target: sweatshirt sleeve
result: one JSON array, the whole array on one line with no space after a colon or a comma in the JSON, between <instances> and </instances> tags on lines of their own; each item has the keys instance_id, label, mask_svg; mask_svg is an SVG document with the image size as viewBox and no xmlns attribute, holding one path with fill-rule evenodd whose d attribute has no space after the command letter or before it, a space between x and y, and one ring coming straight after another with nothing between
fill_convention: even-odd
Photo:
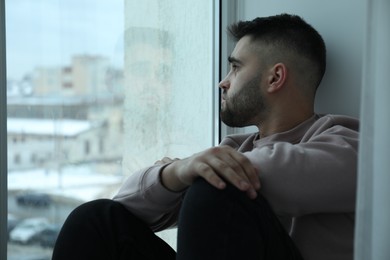
<instances>
[{"instance_id":1,"label":"sweatshirt sleeve","mask_svg":"<svg viewBox=\"0 0 390 260\"><path fill-rule=\"evenodd\" d=\"M136 172L129 176L113 199L121 203L131 212L150 226L152 230L157 231L176 225L178 212L183 194L183 192L173 192L165 188L160 181L160 174L162 170L167 164L163 165L156 165Z\"/></svg>"},{"instance_id":2,"label":"sweatshirt sleeve","mask_svg":"<svg viewBox=\"0 0 390 260\"><path fill-rule=\"evenodd\" d=\"M334 125L323 129L319 129L304 141L294 144L287 142L276 142L257 147L245 153L254 166L259 169L260 179L262 185L261 192L267 199L277 214L291 216L320 213L353 212L355 207L357 172L357 162L358 132L339 125Z\"/></svg>"}]
</instances>

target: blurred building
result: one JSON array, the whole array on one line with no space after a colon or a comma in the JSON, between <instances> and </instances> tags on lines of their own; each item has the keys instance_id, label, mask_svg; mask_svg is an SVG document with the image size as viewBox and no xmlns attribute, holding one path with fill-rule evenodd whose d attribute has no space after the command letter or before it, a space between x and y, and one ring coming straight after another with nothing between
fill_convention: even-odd
<instances>
[{"instance_id":1,"label":"blurred building","mask_svg":"<svg viewBox=\"0 0 390 260\"><path fill-rule=\"evenodd\" d=\"M38 67L34 69L32 74L27 75L20 81L9 81L7 87L10 94L7 98L8 134L8 171L36 168L44 168L51 169L66 164L101 163L118 163L122 158L123 114L123 71L111 66L108 58L100 56L84 55L79 55L72 57L71 65L63 67Z\"/></svg>"},{"instance_id":2,"label":"blurred building","mask_svg":"<svg viewBox=\"0 0 390 260\"><path fill-rule=\"evenodd\" d=\"M92 122L85 120L57 119L58 120L22 118L7 118L8 138L8 169L10 172L20 170L35 168L55 169L66 164L107 163L116 163L121 160L122 154L122 148L120 145L122 133L121 122L121 117L117 114L106 120Z\"/></svg>"},{"instance_id":3,"label":"blurred building","mask_svg":"<svg viewBox=\"0 0 390 260\"><path fill-rule=\"evenodd\" d=\"M123 75L122 71L111 66L108 58L95 55L77 55L72 57L71 63L69 66L59 67L38 67L34 69L30 79L32 87L32 95L37 96L57 95L66 96L85 96L98 93L101 94L108 94L117 95L123 92Z\"/></svg>"}]
</instances>

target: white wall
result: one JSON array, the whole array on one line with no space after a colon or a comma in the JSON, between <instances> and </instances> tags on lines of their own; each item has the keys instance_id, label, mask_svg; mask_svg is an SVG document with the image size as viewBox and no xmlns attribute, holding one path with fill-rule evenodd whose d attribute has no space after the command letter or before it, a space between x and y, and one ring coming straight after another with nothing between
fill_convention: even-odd
<instances>
[{"instance_id":1,"label":"white wall","mask_svg":"<svg viewBox=\"0 0 390 260\"><path fill-rule=\"evenodd\" d=\"M250 20L259 16L268 16L283 13L289 13L296 14L304 18L310 24L317 29L324 39L328 50L328 65L326 74L317 94L316 109L317 113L333 113L344 114L359 117L361 79L362 61L363 55L364 31L366 22L365 18L366 0L360 0L317 1L309 0L276 0L272 1L260 0L241 0L237 2L237 18L240 20Z\"/></svg>"},{"instance_id":2,"label":"white wall","mask_svg":"<svg viewBox=\"0 0 390 260\"><path fill-rule=\"evenodd\" d=\"M355 254L354 259L359 260L371 259L376 260L390 259L390 247L388 246L390 237L390 207L388 201L390 194L388 187L390 163L389 159L390 141L389 135L390 127L390 94L389 87L390 75L389 71L390 51L390 20L389 16L390 4L389 0L340 0L336 1L290 0L276 0L272 1L258 0L229 0L230 6L236 6L238 20L248 20L258 16L268 16L284 12L298 14L315 27L323 37L328 49L328 69L323 82L317 95L316 110L321 113L339 113L359 117L361 121L361 137L359 151L357 217L355 237ZM244 129L247 131L256 129Z\"/></svg>"}]
</instances>

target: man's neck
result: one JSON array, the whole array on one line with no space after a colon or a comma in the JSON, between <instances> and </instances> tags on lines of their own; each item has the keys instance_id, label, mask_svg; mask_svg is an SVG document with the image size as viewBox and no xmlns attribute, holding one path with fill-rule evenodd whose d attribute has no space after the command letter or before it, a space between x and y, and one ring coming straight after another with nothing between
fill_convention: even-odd
<instances>
[{"instance_id":1,"label":"man's neck","mask_svg":"<svg viewBox=\"0 0 390 260\"><path fill-rule=\"evenodd\" d=\"M258 125L257 126L259 130L260 139L261 138L262 138L270 135L287 131L295 127L310 118L314 115L314 111L310 110L312 111L308 111L300 113L295 113L292 117L291 115L285 116L271 116L266 120L265 120Z\"/></svg>"}]
</instances>

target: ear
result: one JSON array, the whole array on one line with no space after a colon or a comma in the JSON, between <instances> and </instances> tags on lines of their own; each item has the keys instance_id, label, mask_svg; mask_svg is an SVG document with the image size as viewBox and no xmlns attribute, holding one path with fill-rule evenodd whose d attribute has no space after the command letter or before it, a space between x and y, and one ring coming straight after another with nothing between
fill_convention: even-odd
<instances>
[{"instance_id":1,"label":"ear","mask_svg":"<svg viewBox=\"0 0 390 260\"><path fill-rule=\"evenodd\" d=\"M286 66L282 63L277 63L269 70L268 81L268 85L267 92L269 93L273 93L278 91L282 89L286 80L287 76L287 70Z\"/></svg>"}]
</instances>

